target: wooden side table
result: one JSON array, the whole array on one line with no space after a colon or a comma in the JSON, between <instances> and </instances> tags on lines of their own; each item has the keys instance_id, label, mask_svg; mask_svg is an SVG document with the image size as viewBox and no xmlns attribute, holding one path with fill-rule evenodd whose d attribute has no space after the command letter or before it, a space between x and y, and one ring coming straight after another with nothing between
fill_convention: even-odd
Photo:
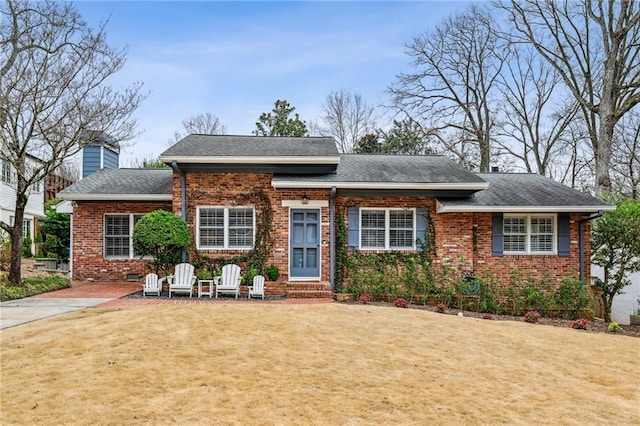
<instances>
[{"instance_id":1,"label":"wooden side table","mask_svg":"<svg viewBox=\"0 0 640 426\"><path fill-rule=\"evenodd\" d=\"M214 289L215 288L213 279L209 280L198 280L197 285L198 283L198 297L202 297L204 295L208 295L210 299L213 295ZM203 284L208 285L208 291L204 291L203 288Z\"/></svg>"}]
</instances>

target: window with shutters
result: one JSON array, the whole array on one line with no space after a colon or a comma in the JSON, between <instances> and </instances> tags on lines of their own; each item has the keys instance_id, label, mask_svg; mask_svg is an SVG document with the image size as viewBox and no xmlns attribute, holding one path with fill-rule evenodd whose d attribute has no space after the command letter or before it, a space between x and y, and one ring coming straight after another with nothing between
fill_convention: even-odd
<instances>
[{"instance_id":1,"label":"window with shutters","mask_svg":"<svg viewBox=\"0 0 640 426\"><path fill-rule=\"evenodd\" d=\"M503 238L504 236L503 248L505 254L555 254L557 251L556 243L557 239L556 234L556 219L555 215L509 215L505 214L503 221Z\"/></svg>"},{"instance_id":2,"label":"window with shutters","mask_svg":"<svg viewBox=\"0 0 640 426\"><path fill-rule=\"evenodd\" d=\"M360 208L360 247L363 249L376 249L380 250L391 249L415 249L416 231L416 226L415 209L392 209Z\"/></svg>"}]
</instances>

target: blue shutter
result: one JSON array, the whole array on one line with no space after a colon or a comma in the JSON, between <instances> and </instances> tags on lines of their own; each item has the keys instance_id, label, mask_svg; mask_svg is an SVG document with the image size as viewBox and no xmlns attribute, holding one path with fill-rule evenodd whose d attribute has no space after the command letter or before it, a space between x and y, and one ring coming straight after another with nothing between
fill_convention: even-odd
<instances>
[{"instance_id":1,"label":"blue shutter","mask_svg":"<svg viewBox=\"0 0 640 426\"><path fill-rule=\"evenodd\" d=\"M560 213L557 215L558 227L558 255L562 257L568 257L570 254L570 225L569 221L570 215L567 213Z\"/></svg>"},{"instance_id":2,"label":"blue shutter","mask_svg":"<svg viewBox=\"0 0 640 426\"><path fill-rule=\"evenodd\" d=\"M417 251L423 251L424 248L428 248L427 229L427 208L418 208L416 211L416 247Z\"/></svg>"},{"instance_id":3,"label":"blue shutter","mask_svg":"<svg viewBox=\"0 0 640 426\"><path fill-rule=\"evenodd\" d=\"M348 244L349 248L354 249L358 249L360 236L359 235L359 207L349 207L348 210Z\"/></svg>"},{"instance_id":4,"label":"blue shutter","mask_svg":"<svg viewBox=\"0 0 640 426\"><path fill-rule=\"evenodd\" d=\"M504 240L503 233L503 213L493 213L492 222L492 256L503 256L503 244Z\"/></svg>"}]
</instances>

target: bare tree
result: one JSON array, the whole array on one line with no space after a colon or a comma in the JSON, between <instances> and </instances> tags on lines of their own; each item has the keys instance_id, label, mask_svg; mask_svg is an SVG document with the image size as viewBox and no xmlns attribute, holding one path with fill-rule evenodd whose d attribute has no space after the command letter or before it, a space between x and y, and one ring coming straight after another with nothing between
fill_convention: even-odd
<instances>
[{"instance_id":1,"label":"bare tree","mask_svg":"<svg viewBox=\"0 0 640 426\"><path fill-rule=\"evenodd\" d=\"M442 142L454 138L477 145L480 158L479 167L481 171L488 171L490 166L492 132L495 124L494 98L496 90L496 82L508 53L503 38L499 36L496 23L487 9L473 6L465 12L448 18L435 28L434 32L416 37L407 46L407 52L413 59L414 71L398 75L396 84L389 89L396 107L417 121L433 119L432 128L440 129ZM470 152L465 148L457 151Z\"/></svg>"},{"instance_id":2,"label":"bare tree","mask_svg":"<svg viewBox=\"0 0 640 426\"><path fill-rule=\"evenodd\" d=\"M324 114L322 118L323 125L310 125L314 134L318 134L322 136L331 136L336 139L337 147L340 152L347 153L351 152L359 140L366 134L372 132L375 128L375 123L373 117L374 109L367 105L360 94L352 94L343 90L331 92L327 97L323 105Z\"/></svg>"},{"instance_id":3,"label":"bare tree","mask_svg":"<svg viewBox=\"0 0 640 426\"><path fill-rule=\"evenodd\" d=\"M145 97L141 92L140 82L120 92L107 85L107 79L124 67L127 51L114 49L107 45L104 24L96 32L88 27L71 4L46 0L37 2L8 0L0 4L0 93L0 158L11 165L16 179L12 181L16 191L14 224L0 223L0 227L10 234L12 242L11 263L8 280L15 285L21 285L21 254L23 217L30 189L34 184L41 182L65 160L76 154L84 146L93 142L92 138L105 132L117 140L127 140L135 136L136 123L131 116ZM37 157L41 161L32 161L31 156Z\"/></svg>"},{"instance_id":4,"label":"bare tree","mask_svg":"<svg viewBox=\"0 0 640 426\"><path fill-rule=\"evenodd\" d=\"M625 196L636 200L640 199L640 108L636 108L620 120L617 127L614 136L612 155L612 180L614 188Z\"/></svg>"},{"instance_id":5,"label":"bare tree","mask_svg":"<svg viewBox=\"0 0 640 426\"><path fill-rule=\"evenodd\" d=\"M519 161L527 172L550 175L549 167L552 161L557 161L566 144L564 137L567 128L574 118L578 111L575 101L562 104L558 97L558 89L561 83L558 75L548 63L540 59L530 46L512 44L510 59L506 63L498 81L498 86L503 99L496 133L503 138L497 138L497 143L501 148Z\"/></svg>"},{"instance_id":6,"label":"bare tree","mask_svg":"<svg viewBox=\"0 0 640 426\"><path fill-rule=\"evenodd\" d=\"M595 156L595 178L596 194L601 195L611 192L611 161L614 130L618 121L640 101L640 2L629 0L612 1L593 0L557 2L550 0L507 0L497 3L510 17L515 29L514 37L533 46L543 59L554 67L578 103L588 129Z\"/></svg>"},{"instance_id":7,"label":"bare tree","mask_svg":"<svg viewBox=\"0 0 640 426\"><path fill-rule=\"evenodd\" d=\"M173 139L168 142L171 146L186 136L190 134L225 135L227 130L226 125L222 124L217 116L210 112L206 112L192 116L182 121L182 129L175 132Z\"/></svg>"}]
</instances>

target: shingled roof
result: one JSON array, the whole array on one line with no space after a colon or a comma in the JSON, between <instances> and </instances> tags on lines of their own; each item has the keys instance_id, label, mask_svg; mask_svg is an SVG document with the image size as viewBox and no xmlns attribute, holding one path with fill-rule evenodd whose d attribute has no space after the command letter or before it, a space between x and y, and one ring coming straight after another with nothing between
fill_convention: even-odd
<instances>
[{"instance_id":1,"label":"shingled roof","mask_svg":"<svg viewBox=\"0 0 640 426\"><path fill-rule=\"evenodd\" d=\"M106 200L159 201L170 201L172 197L172 189L173 169L102 169L59 192L58 197L67 200Z\"/></svg>"},{"instance_id":2,"label":"shingled roof","mask_svg":"<svg viewBox=\"0 0 640 426\"><path fill-rule=\"evenodd\" d=\"M455 199L438 199L438 213L455 212L479 212L483 211L504 212L591 212L614 210L616 207L590 195L568 187L549 178L536 174L486 173L477 173L480 177L489 183L488 188L475 193L472 197Z\"/></svg>"},{"instance_id":3,"label":"shingled roof","mask_svg":"<svg viewBox=\"0 0 640 426\"><path fill-rule=\"evenodd\" d=\"M165 162L178 161L187 162L191 161L208 162L212 160L227 162L231 159L238 159L238 162L245 162L252 157L259 158L266 162L272 162L274 158L327 157L327 160L336 164L340 161L334 138L328 137L275 137L191 134L169 148L160 155L160 160Z\"/></svg>"},{"instance_id":4,"label":"shingled roof","mask_svg":"<svg viewBox=\"0 0 640 426\"><path fill-rule=\"evenodd\" d=\"M449 158L439 155L417 156L363 154L343 154L336 172L332 174L314 175L275 175L272 182L274 187L281 188L305 187L310 188L329 188L333 186L339 189L372 189L381 188L414 189L484 189L488 185L482 178L458 165Z\"/></svg>"}]
</instances>

